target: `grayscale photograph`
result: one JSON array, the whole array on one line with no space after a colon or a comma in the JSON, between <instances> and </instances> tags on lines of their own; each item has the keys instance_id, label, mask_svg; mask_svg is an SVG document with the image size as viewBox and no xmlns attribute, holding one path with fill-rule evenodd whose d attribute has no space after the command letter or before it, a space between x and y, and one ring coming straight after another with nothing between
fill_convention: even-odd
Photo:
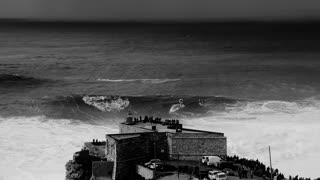
<instances>
[{"instance_id":1,"label":"grayscale photograph","mask_svg":"<svg viewBox=\"0 0 320 180\"><path fill-rule=\"evenodd\" d=\"M0 180L299 180L320 180L320 0L0 0Z\"/></svg>"}]
</instances>

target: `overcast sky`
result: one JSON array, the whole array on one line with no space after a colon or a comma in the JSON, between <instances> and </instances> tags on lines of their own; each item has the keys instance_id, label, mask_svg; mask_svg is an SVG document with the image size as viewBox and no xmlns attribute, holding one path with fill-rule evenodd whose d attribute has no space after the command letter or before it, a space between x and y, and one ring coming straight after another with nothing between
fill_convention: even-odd
<instances>
[{"instance_id":1,"label":"overcast sky","mask_svg":"<svg viewBox=\"0 0 320 180\"><path fill-rule=\"evenodd\" d=\"M0 0L0 18L36 18L62 20L157 20L208 20L212 19L225 20L229 19L260 20L295 19L320 19L320 0Z\"/></svg>"}]
</instances>

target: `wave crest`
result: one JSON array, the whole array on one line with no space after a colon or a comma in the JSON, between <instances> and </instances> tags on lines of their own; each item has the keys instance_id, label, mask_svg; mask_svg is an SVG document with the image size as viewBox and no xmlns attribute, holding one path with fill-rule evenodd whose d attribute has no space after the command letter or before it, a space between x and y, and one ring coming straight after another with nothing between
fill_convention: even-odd
<instances>
[{"instance_id":1,"label":"wave crest","mask_svg":"<svg viewBox=\"0 0 320 180\"><path fill-rule=\"evenodd\" d=\"M170 82L180 81L180 79L106 79L100 78L98 79L97 80L97 81L108 82L116 83L119 82L132 82L149 83L154 84Z\"/></svg>"},{"instance_id":2,"label":"wave crest","mask_svg":"<svg viewBox=\"0 0 320 180\"><path fill-rule=\"evenodd\" d=\"M297 103L293 102L276 101L270 101L263 104L263 108L266 109L276 112L289 113L289 114L293 113L297 113L299 111L299 107Z\"/></svg>"},{"instance_id":3,"label":"wave crest","mask_svg":"<svg viewBox=\"0 0 320 180\"><path fill-rule=\"evenodd\" d=\"M128 99L126 98L122 99L121 97L100 96L85 96L81 99L87 104L93 106L102 111L107 112L119 112L123 110L127 107L128 107L130 103Z\"/></svg>"},{"instance_id":4,"label":"wave crest","mask_svg":"<svg viewBox=\"0 0 320 180\"><path fill-rule=\"evenodd\" d=\"M299 112L300 109L298 104L295 102L277 101L267 101L263 102L249 102L242 108L244 108L243 111L250 114L265 113L284 113L293 114Z\"/></svg>"}]
</instances>

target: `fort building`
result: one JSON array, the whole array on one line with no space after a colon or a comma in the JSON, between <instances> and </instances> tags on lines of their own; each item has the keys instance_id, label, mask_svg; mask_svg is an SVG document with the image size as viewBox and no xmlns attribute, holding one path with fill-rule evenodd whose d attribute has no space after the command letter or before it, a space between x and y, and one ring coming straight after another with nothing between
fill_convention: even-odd
<instances>
[{"instance_id":1,"label":"fort building","mask_svg":"<svg viewBox=\"0 0 320 180\"><path fill-rule=\"evenodd\" d=\"M104 179L112 178L114 180L120 180L127 179L136 175L138 169L137 165L150 161L150 159L159 159L163 161L199 161L204 156L218 156L224 159L227 155L227 139L223 133L206 131L184 128L182 124L177 120L168 120L162 121L160 118L146 117L142 120L142 118L134 118L130 112L129 113L126 121L119 125L119 134L107 134L103 148L105 149L104 155L107 160L106 164L112 164L112 172L110 177ZM100 156L103 156L101 152L101 146L97 147L87 143L84 145L89 149L96 149Z\"/></svg>"}]
</instances>

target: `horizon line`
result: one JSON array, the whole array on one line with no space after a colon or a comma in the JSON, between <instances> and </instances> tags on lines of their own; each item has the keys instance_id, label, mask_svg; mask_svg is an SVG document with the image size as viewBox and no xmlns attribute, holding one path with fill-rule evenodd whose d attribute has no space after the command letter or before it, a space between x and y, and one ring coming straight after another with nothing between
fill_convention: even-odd
<instances>
[{"instance_id":1,"label":"horizon line","mask_svg":"<svg viewBox=\"0 0 320 180\"><path fill-rule=\"evenodd\" d=\"M88 19L55 19L33 18L0 18L0 24L7 23L46 23L50 23L54 24L55 23L60 24L58 23L77 24L316 24L320 23L320 19L312 19L314 18L308 19L303 18L297 19L223 19L201 19L203 20L196 19L192 20L192 19L181 20L165 19L160 19L150 20L146 19L138 20L118 20L98 19L94 20Z\"/></svg>"}]
</instances>

